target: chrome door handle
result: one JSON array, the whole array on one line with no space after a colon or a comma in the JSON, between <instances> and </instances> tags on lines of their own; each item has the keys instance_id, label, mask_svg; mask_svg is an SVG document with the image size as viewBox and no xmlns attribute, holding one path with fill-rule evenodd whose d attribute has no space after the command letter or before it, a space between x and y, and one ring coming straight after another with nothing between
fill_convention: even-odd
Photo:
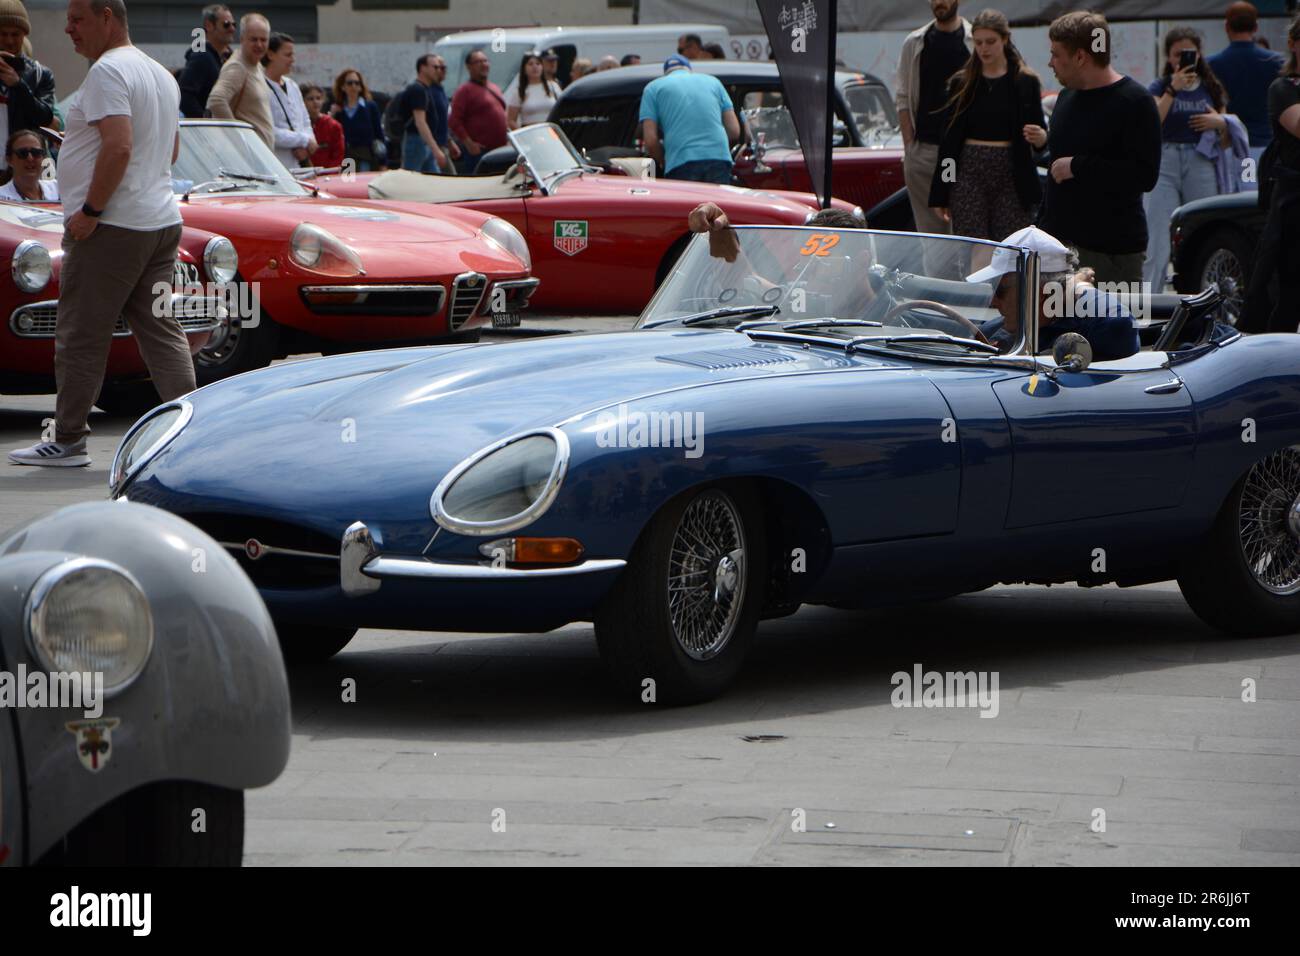
<instances>
[{"instance_id":1,"label":"chrome door handle","mask_svg":"<svg viewBox=\"0 0 1300 956\"><path fill-rule=\"evenodd\" d=\"M1184 382L1180 379L1175 378L1169 381L1146 387L1143 391L1148 394L1168 394L1176 392L1183 388Z\"/></svg>"}]
</instances>

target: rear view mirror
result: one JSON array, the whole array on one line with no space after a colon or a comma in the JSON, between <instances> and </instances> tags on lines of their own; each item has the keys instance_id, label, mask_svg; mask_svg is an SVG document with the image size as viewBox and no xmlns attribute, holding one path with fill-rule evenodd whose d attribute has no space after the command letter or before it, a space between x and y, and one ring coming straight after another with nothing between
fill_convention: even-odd
<instances>
[{"instance_id":1,"label":"rear view mirror","mask_svg":"<svg viewBox=\"0 0 1300 956\"><path fill-rule=\"evenodd\" d=\"M1091 345L1085 337L1079 333L1069 332L1061 335L1056 339L1053 348L1053 358L1056 366L1052 371L1056 373L1064 371L1071 372L1080 372L1086 369L1091 363L1093 356Z\"/></svg>"}]
</instances>

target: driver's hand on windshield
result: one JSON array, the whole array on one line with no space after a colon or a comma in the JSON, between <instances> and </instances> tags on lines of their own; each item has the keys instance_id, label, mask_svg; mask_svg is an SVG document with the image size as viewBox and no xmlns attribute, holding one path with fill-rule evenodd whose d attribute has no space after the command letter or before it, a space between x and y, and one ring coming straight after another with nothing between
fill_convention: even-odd
<instances>
[{"instance_id":1,"label":"driver's hand on windshield","mask_svg":"<svg viewBox=\"0 0 1300 956\"><path fill-rule=\"evenodd\" d=\"M693 209L688 216L688 225L692 232L708 232L710 241L710 255L715 258L721 258L730 263L735 262L740 252L739 239L730 227L729 221L724 211L714 202L705 202Z\"/></svg>"}]
</instances>

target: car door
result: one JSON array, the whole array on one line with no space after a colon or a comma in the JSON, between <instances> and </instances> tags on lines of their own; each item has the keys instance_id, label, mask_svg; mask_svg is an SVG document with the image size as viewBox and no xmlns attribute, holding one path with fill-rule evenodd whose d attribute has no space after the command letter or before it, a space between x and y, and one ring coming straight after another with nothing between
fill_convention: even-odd
<instances>
[{"instance_id":1,"label":"car door","mask_svg":"<svg viewBox=\"0 0 1300 956\"><path fill-rule=\"evenodd\" d=\"M1163 354L1140 353L1128 360L1096 364L1079 373L1060 373L1054 382L1042 372L997 382L993 389L1007 416L1013 451L1012 487L1005 526L1010 529L1172 508L1181 502L1191 474L1196 437L1192 398L1179 376L1162 364Z\"/></svg>"}]
</instances>

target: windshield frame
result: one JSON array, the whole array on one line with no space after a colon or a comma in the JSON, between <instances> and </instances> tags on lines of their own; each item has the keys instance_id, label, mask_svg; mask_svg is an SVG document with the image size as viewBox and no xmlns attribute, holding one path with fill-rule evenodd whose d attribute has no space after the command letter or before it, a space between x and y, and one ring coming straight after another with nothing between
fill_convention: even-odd
<instances>
[{"instance_id":1,"label":"windshield frame","mask_svg":"<svg viewBox=\"0 0 1300 956\"><path fill-rule=\"evenodd\" d=\"M742 225L730 227L738 232L775 231L806 232L811 229L821 232L873 235L888 239L903 236L929 240L941 240L1013 250L1022 264L1017 272L1020 284L1020 319L1022 334L1015 348L1002 355L974 353L939 355L914 350L892 349L894 355L941 360L974 360L982 364L993 362L1039 365L1038 346L1038 295L1025 295L1025 290L1037 288L1039 272L1039 255L1031 250L995 241L947 235L862 228L857 229L786 225ZM710 257L708 234L700 233L694 235L639 317L633 331L651 330L680 331L685 329L698 330L700 326L684 327L670 323L659 324L658 316L651 327L644 325L672 285L671 279L680 265L690 255L701 255L696 249L703 248L703 256ZM792 340L817 339L833 346L846 347L848 339L832 335L822 336L811 330L807 333L786 332L777 325L761 331L764 337L788 337Z\"/></svg>"},{"instance_id":2,"label":"windshield frame","mask_svg":"<svg viewBox=\"0 0 1300 956\"><path fill-rule=\"evenodd\" d=\"M592 170L559 126L549 121L534 124L507 131L508 140L515 149L519 158L524 161L529 174L543 195L550 195L566 179ZM549 129L572 158L574 165L554 172L548 177L543 177L533 155L525 146L525 142L540 135L543 129Z\"/></svg>"},{"instance_id":3,"label":"windshield frame","mask_svg":"<svg viewBox=\"0 0 1300 956\"><path fill-rule=\"evenodd\" d=\"M223 181L241 184L239 189L218 191L214 195L274 198L296 198L314 196L315 192L295 179L290 171L284 166L249 123L239 120L181 118L178 133L182 144L176 162L171 164L173 190L177 196L188 195L188 201L208 194L204 192L177 191L174 184L180 181L176 178L177 164L186 152L187 142L186 129L230 129L247 131L244 135L263 149L274 162L277 178L274 183L262 183L221 174L221 163L214 161L213 175L208 180L196 180L191 185L191 190L202 182ZM230 169L231 173L267 174L260 169Z\"/></svg>"}]
</instances>

